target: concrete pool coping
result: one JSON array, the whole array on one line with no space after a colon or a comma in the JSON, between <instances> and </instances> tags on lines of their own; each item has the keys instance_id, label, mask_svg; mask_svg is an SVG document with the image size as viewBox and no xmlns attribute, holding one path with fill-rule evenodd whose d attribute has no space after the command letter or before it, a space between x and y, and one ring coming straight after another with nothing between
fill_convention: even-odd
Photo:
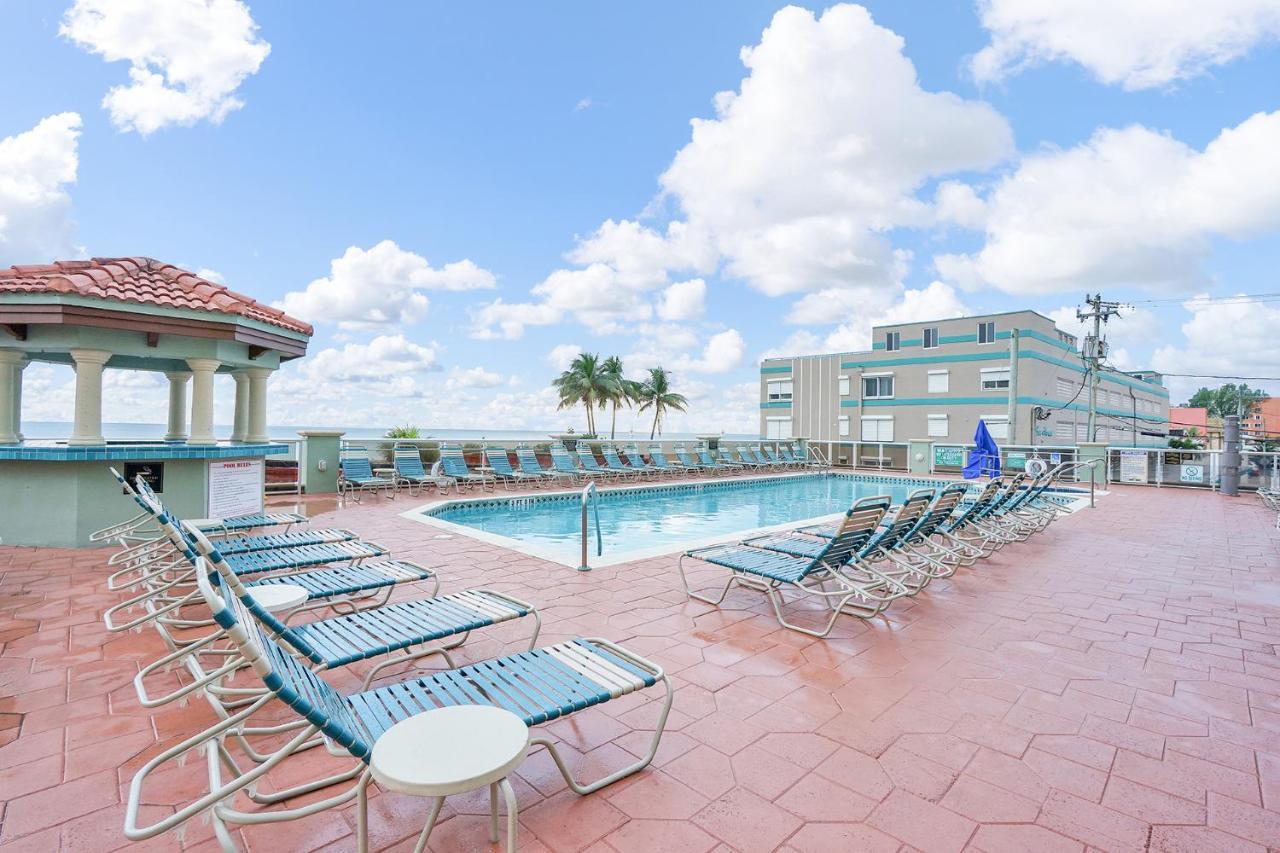
<instances>
[{"instance_id":1,"label":"concrete pool coping","mask_svg":"<svg viewBox=\"0 0 1280 853\"><path fill-rule=\"evenodd\" d=\"M515 494L504 496L493 493L483 497L442 498L400 513L400 517L436 528L443 532L463 536L575 569L579 568L580 557L575 549L572 556L566 556L563 551L444 520L429 514L450 507L482 502L503 502L526 506L540 498L572 499L580 496L583 490L579 488ZM836 512L760 527L751 527L704 537L671 541L651 547L597 555L588 546L588 564L592 567L613 566L742 539L752 536L792 530L799 527L837 520L844 513ZM600 493L640 492L657 489L685 486L700 487L773 481L781 479L836 476L860 479L876 478L909 480L945 484L965 481L959 479L917 474L872 474L836 471L800 471L694 480L649 482L601 489ZM1088 491L1066 506L1073 513L1088 505Z\"/></svg>"}]
</instances>

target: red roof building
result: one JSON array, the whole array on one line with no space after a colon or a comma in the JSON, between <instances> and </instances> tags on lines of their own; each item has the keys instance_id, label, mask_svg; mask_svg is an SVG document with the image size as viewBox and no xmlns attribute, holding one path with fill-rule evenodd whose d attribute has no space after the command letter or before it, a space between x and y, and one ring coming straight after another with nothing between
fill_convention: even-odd
<instances>
[{"instance_id":1,"label":"red roof building","mask_svg":"<svg viewBox=\"0 0 1280 853\"><path fill-rule=\"evenodd\" d=\"M185 309L241 317L309 335L313 332L312 326L281 311L175 266L145 257L97 258L80 261L59 261L51 264L14 266L0 271L0 294L48 294L67 295L175 309Z\"/></svg>"}]
</instances>

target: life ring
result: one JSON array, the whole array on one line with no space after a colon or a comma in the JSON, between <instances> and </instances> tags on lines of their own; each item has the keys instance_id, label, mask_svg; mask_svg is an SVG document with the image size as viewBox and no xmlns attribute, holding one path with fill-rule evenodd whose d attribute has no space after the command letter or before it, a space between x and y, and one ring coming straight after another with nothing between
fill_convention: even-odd
<instances>
[{"instance_id":1,"label":"life ring","mask_svg":"<svg viewBox=\"0 0 1280 853\"><path fill-rule=\"evenodd\" d=\"M1034 478L1040 477L1049 469L1046 461L1038 457L1027 460L1025 470L1028 475Z\"/></svg>"}]
</instances>

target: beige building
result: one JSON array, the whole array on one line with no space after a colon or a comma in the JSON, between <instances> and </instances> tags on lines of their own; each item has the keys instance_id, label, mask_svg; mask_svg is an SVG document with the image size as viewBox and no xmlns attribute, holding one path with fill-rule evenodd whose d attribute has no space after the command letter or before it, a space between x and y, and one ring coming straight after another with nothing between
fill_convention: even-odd
<instances>
[{"instance_id":1,"label":"beige building","mask_svg":"<svg viewBox=\"0 0 1280 853\"><path fill-rule=\"evenodd\" d=\"M765 438L805 437L819 441L904 444L911 439L932 439L938 444L970 444L980 418L1000 445L1066 446L1087 439L1088 387L1076 337L1057 328L1052 320L1032 310L874 327L871 351L768 359L761 364L760 431ZM1128 373L1105 369L1098 389L1098 440L1119 446L1163 446L1168 414L1168 393L1159 374L1148 371Z\"/></svg>"}]
</instances>

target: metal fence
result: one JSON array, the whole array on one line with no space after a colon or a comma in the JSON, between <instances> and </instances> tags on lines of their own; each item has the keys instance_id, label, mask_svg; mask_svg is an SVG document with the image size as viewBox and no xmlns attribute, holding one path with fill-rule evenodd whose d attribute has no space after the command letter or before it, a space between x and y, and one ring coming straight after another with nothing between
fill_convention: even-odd
<instances>
[{"instance_id":1,"label":"metal fence","mask_svg":"<svg viewBox=\"0 0 1280 853\"><path fill-rule=\"evenodd\" d=\"M1117 483L1126 484L1217 489L1221 486L1221 461L1224 450L1188 450L1165 448L1110 448L1108 452L1109 479ZM1280 452L1241 451L1240 488L1250 490L1261 488L1280 489Z\"/></svg>"}]
</instances>

